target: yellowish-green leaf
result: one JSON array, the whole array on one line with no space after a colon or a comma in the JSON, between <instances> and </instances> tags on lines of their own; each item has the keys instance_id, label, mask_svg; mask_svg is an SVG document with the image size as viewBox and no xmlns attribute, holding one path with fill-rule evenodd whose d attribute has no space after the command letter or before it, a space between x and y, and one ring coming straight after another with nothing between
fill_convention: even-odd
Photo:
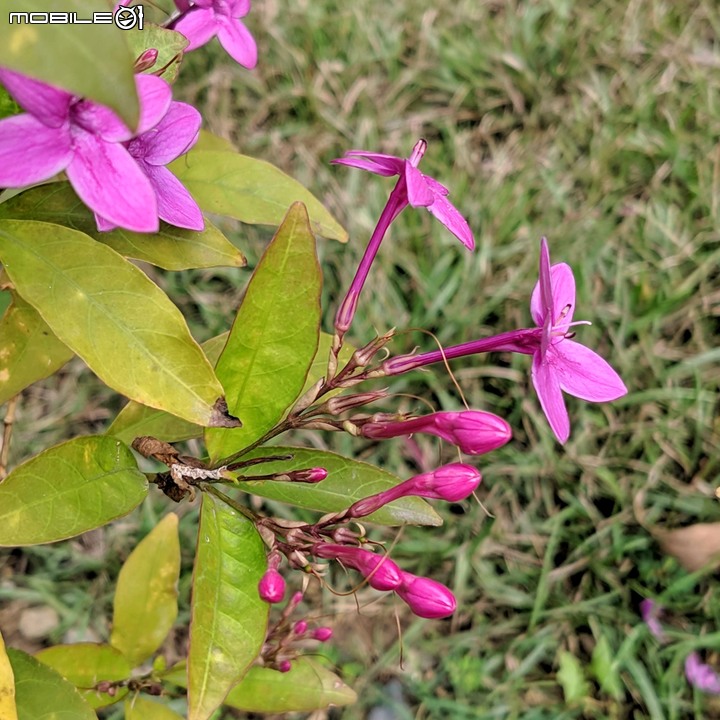
<instances>
[{"instance_id":1,"label":"yellowish-green leaf","mask_svg":"<svg viewBox=\"0 0 720 720\"><path fill-rule=\"evenodd\" d=\"M244 267L246 263L245 257L224 235L221 231L206 219L204 231L198 232L176 227L161 221L158 233L136 233L120 228L107 232L99 232L93 214L78 197L68 182L59 182L34 187L0 204L0 217L22 220L34 220L62 225L82 232L107 245L122 255L147 262L169 270L223 266Z\"/></svg>"},{"instance_id":2,"label":"yellowish-green leaf","mask_svg":"<svg viewBox=\"0 0 720 720\"><path fill-rule=\"evenodd\" d=\"M309 226L305 207L299 203L293 205L256 268L236 317L226 345L216 366L217 375L223 385L230 413L243 419L243 428L206 431L206 442L210 456L213 460L230 455L258 439L279 421L287 409L298 397L304 385L318 345L322 277L316 254L315 241Z\"/></svg>"},{"instance_id":3,"label":"yellowish-green leaf","mask_svg":"<svg viewBox=\"0 0 720 720\"><path fill-rule=\"evenodd\" d=\"M385 490L402 482L399 478L373 465L343 457L334 453L304 448L282 447L273 446L258 448L242 456L242 460L273 455L293 455L293 460L263 463L236 471L247 476L286 472L292 470L323 466L328 472L328 478L316 484L270 481L249 481L239 483L237 487L246 492L326 513L342 511L357 500ZM437 526L442 525L442 519L426 501L416 497L406 497L389 504L367 517L369 521L387 525L407 524Z\"/></svg>"},{"instance_id":4,"label":"yellowish-green leaf","mask_svg":"<svg viewBox=\"0 0 720 720\"><path fill-rule=\"evenodd\" d=\"M133 510L147 495L147 480L138 469L132 452L119 440L105 436L88 436L74 439L47 450L14 469L0 485L0 546L32 545L65 539L101 526Z\"/></svg>"},{"instance_id":5,"label":"yellowish-green leaf","mask_svg":"<svg viewBox=\"0 0 720 720\"><path fill-rule=\"evenodd\" d=\"M575 705L582 704L590 695L590 687L585 677L583 666L577 657L568 651L561 651L559 659L559 669L556 677L563 690L565 700L568 705Z\"/></svg>"},{"instance_id":6,"label":"yellowish-green leaf","mask_svg":"<svg viewBox=\"0 0 720 720\"><path fill-rule=\"evenodd\" d=\"M180 549L178 533L178 516L171 512L140 542L127 559L120 571L114 601L113 629L110 643L125 655L134 667L139 665L151 656L162 644L175 621L178 611L177 599L178 593L177 586L180 570Z\"/></svg>"},{"instance_id":7,"label":"yellowish-green leaf","mask_svg":"<svg viewBox=\"0 0 720 720\"><path fill-rule=\"evenodd\" d=\"M233 153L238 152L230 141L204 129L201 129L198 140L193 147L193 151L220 151Z\"/></svg>"},{"instance_id":8,"label":"yellowish-green leaf","mask_svg":"<svg viewBox=\"0 0 720 720\"><path fill-rule=\"evenodd\" d=\"M228 216L249 224L279 225L289 206L296 202L302 202L307 207L313 232L324 237L346 242L348 234L315 197L299 183L269 163L225 150L194 150L177 159L169 167L185 186L204 211Z\"/></svg>"},{"instance_id":9,"label":"yellowish-green leaf","mask_svg":"<svg viewBox=\"0 0 720 720\"><path fill-rule=\"evenodd\" d=\"M115 436L130 445L135 438L141 436L151 436L167 442L176 442L192 438L199 437L203 434L203 427L193 424L162 411L130 401L121 411L111 425L106 434ZM225 332L205 342L201 346L210 363L214 366L227 340L229 332Z\"/></svg>"},{"instance_id":10,"label":"yellowish-green leaf","mask_svg":"<svg viewBox=\"0 0 720 720\"><path fill-rule=\"evenodd\" d=\"M344 706L354 703L357 699L357 694L335 674L318 663L308 658L299 658L292 661L291 671L285 673L253 665L239 684L230 692L225 701L226 705L248 712L269 713L308 712L333 706Z\"/></svg>"},{"instance_id":11,"label":"yellowish-green leaf","mask_svg":"<svg viewBox=\"0 0 720 720\"><path fill-rule=\"evenodd\" d=\"M214 405L223 391L208 361L190 334L182 315L162 291L137 268L112 250L77 231L54 224L19 220L0 220L0 258L18 293L37 310L59 339L79 355L106 384L130 398L202 425L217 423Z\"/></svg>"},{"instance_id":12,"label":"yellowish-green leaf","mask_svg":"<svg viewBox=\"0 0 720 720\"><path fill-rule=\"evenodd\" d=\"M126 33L128 45L134 58L138 58L142 53L151 48L157 50L158 54L156 63L145 72L157 75L162 70L161 77L168 82L175 82L183 56L183 50L188 46L188 40L180 33L160 26L153 23L146 22L142 29L133 28Z\"/></svg>"},{"instance_id":13,"label":"yellowish-green leaf","mask_svg":"<svg viewBox=\"0 0 720 720\"><path fill-rule=\"evenodd\" d=\"M221 501L204 493L202 505L194 574L188 669L188 720L207 720L224 699L231 687L239 681L258 654L265 639L269 605L259 598L258 584L266 569L266 557L262 540L251 522Z\"/></svg>"},{"instance_id":14,"label":"yellowish-green leaf","mask_svg":"<svg viewBox=\"0 0 720 720\"><path fill-rule=\"evenodd\" d=\"M139 108L132 67L134 59L128 47L126 33L114 24L40 23L41 16L34 15L36 22L30 23L17 17L10 23L8 13L11 9L25 15L53 11L76 12L78 19L91 19L93 12L111 10L110 4L102 6L89 0L63 0L62 5L55 0L25 0L10 5L3 3L3 16L0 25L0 65L57 86L110 107L132 128L136 127L139 114Z\"/></svg>"},{"instance_id":15,"label":"yellowish-green leaf","mask_svg":"<svg viewBox=\"0 0 720 720\"><path fill-rule=\"evenodd\" d=\"M127 659L117 650L109 645L90 643L73 644L53 646L36 653L35 658L53 669L74 685L92 708L99 708L114 704L123 698L128 692L126 687L116 687L114 695L94 690L95 686L102 681L121 681L130 679L132 668Z\"/></svg>"},{"instance_id":16,"label":"yellowish-green leaf","mask_svg":"<svg viewBox=\"0 0 720 720\"><path fill-rule=\"evenodd\" d=\"M0 320L0 405L35 382L51 375L65 364L73 355L72 351L58 339L34 308L28 304L18 295L14 294L12 303Z\"/></svg>"},{"instance_id":17,"label":"yellowish-green leaf","mask_svg":"<svg viewBox=\"0 0 720 720\"><path fill-rule=\"evenodd\" d=\"M2 635L0 632L0 717L4 720L18 720L15 699L15 681L12 667L8 658Z\"/></svg>"},{"instance_id":18,"label":"yellowish-green leaf","mask_svg":"<svg viewBox=\"0 0 720 720\"><path fill-rule=\"evenodd\" d=\"M183 717L175 712L167 706L145 698L137 693L132 699L128 698L125 702L125 720L183 720Z\"/></svg>"},{"instance_id":19,"label":"yellowish-green leaf","mask_svg":"<svg viewBox=\"0 0 720 720\"><path fill-rule=\"evenodd\" d=\"M15 678L16 701L18 720L97 720L95 713L73 685L50 667L19 650L9 649L8 654Z\"/></svg>"}]
</instances>

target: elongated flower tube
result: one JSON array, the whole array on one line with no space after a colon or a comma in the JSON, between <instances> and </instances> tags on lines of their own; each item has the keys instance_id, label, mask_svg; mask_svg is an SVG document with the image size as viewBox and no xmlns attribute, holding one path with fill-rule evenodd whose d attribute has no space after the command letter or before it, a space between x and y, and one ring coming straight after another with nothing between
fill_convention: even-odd
<instances>
[{"instance_id":1,"label":"elongated flower tube","mask_svg":"<svg viewBox=\"0 0 720 720\"><path fill-rule=\"evenodd\" d=\"M337 545L329 543L316 543L310 551L315 556L326 559L337 559L345 565L353 568L360 572L367 580L370 586L380 591L390 591L399 587L402 581L402 572L396 564L388 558L357 547Z\"/></svg>"},{"instance_id":2,"label":"elongated flower tube","mask_svg":"<svg viewBox=\"0 0 720 720\"><path fill-rule=\"evenodd\" d=\"M406 420L382 422L371 422L363 424L360 428L361 435L368 438L381 439L408 435L418 432L433 434L456 445L464 453L474 455L483 454L499 448L510 440L512 433L509 424L501 418L489 412L471 410L455 412L439 412Z\"/></svg>"},{"instance_id":3,"label":"elongated flower tube","mask_svg":"<svg viewBox=\"0 0 720 720\"><path fill-rule=\"evenodd\" d=\"M408 204L414 207L426 207L436 217L469 249L474 249L474 238L468 224L453 205L447 199L448 189L432 178L424 175L418 170L418 165L427 148L427 142L421 139L414 147L409 159L358 150L347 151L344 157L331 162L361 169L386 177L399 175L399 179L394 188L375 228L347 294L337 312L335 320L336 336L341 339L350 327L356 310L359 297L381 243L390 225Z\"/></svg>"},{"instance_id":4,"label":"elongated flower tube","mask_svg":"<svg viewBox=\"0 0 720 720\"><path fill-rule=\"evenodd\" d=\"M15 72L2 69L0 73L0 81L26 113L0 120L0 187L22 187L47 180L63 170L80 198L88 207L115 225L139 232L156 232L159 226L156 196L150 181L122 143L131 139L134 133L108 108ZM165 81L152 75L135 75L135 81L140 101L140 120L137 133L142 134L156 125L165 114L171 101L171 89Z\"/></svg>"},{"instance_id":5,"label":"elongated flower tube","mask_svg":"<svg viewBox=\"0 0 720 720\"><path fill-rule=\"evenodd\" d=\"M480 472L472 466L460 463L453 463L441 467L433 471L415 476L387 490L360 500L349 507L346 513L346 517L357 518L366 516L376 511L388 503L403 497L416 496L432 499L440 499L449 502L457 502L466 498L477 488L482 479Z\"/></svg>"},{"instance_id":6,"label":"elongated flower tube","mask_svg":"<svg viewBox=\"0 0 720 720\"><path fill-rule=\"evenodd\" d=\"M385 361L381 367L383 375L397 375L416 368L464 356L495 351L508 351L532 355L532 380L543 410L554 433L562 444L568 439L570 431L569 418L562 393L565 392L584 400L598 402L612 401L626 394L628 390L620 377L608 363L593 351L573 340L572 326L589 323L582 321L572 322L576 299L574 277L569 265L561 263L551 266L547 240L542 237L541 244L539 280L532 293L530 306L532 318L538 327L516 330L427 353L399 356Z\"/></svg>"},{"instance_id":7,"label":"elongated flower tube","mask_svg":"<svg viewBox=\"0 0 720 720\"><path fill-rule=\"evenodd\" d=\"M456 600L453 594L447 587L429 578L419 577L407 572L402 572L402 583L395 591L401 599L405 601L415 615L429 619L439 619L453 614L456 609Z\"/></svg>"}]
</instances>

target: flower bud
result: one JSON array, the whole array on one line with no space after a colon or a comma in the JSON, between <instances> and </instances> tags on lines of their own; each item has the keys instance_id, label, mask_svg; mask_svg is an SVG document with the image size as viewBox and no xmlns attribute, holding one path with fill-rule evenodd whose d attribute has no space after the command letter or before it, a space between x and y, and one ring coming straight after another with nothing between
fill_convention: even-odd
<instances>
[{"instance_id":1,"label":"flower bud","mask_svg":"<svg viewBox=\"0 0 720 720\"><path fill-rule=\"evenodd\" d=\"M328 474L326 468L316 467L307 469L292 471L287 473L290 481L308 483L317 483L327 478Z\"/></svg>"},{"instance_id":2,"label":"flower bud","mask_svg":"<svg viewBox=\"0 0 720 720\"><path fill-rule=\"evenodd\" d=\"M326 642L331 638L333 634L333 630L328 627L319 627L312 631L312 638L321 642Z\"/></svg>"},{"instance_id":3,"label":"flower bud","mask_svg":"<svg viewBox=\"0 0 720 720\"><path fill-rule=\"evenodd\" d=\"M334 415L338 415L349 410L386 398L388 394L387 388L376 391L372 391L345 396L339 396L331 398L324 404L324 410L328 413Z\"/></svg>"},{"instance_id":4,"label":"flower bud","mask_svg":"<svg viewBox=\"0 0 720 720\"><path fill-rule=\"evenodd\" d=\"M369 585L377 590L388 591L396 589L402 583L402 572L396 564L388 558L360 548L337 545L326 543L317 543L311 550L312 554L325 559L337 559L344 564L357 570L367 579Z\"/></svg>"},{"instance_id":5,"label":"flower bud","mask_svg":"<svg viewBox=\"0 0 720 720\"><path fill-rule=\"evenodd\" d=\"M456 606L456 600L451 591L443 585L428 578L416 576L406 572L402 572L402 583L395 591L408 605L414 614L420 617L431 619L437 619L449 616L455 612Z\"/></svg>"},{"instance_id":6,"label":"flower bud","mask_svg":"<svg viewBox=\"0 0 720 720\"><path fill-rule=\"evenodd\" d=\"M158 50L154 48L149 48L139 55L134 64L133 69L134 73L141 73L153 67L157 61L158 55Z\"/></svg>"},{"instance_id":7,"label":"flower bud","mask_svg":"<svg viewBox=\"0 0 720 720\"><path fill-rule=\"evenodd\" d=\"M691 652L687 657L685 661L685 671L687 679L692 686L704 692L717 695L720 694L720 676L709 665L702 662L697 652Z\"/></svg>"},{"instance_id":8,"label":"flower bud","mask_svg":"<svg viewBox=\"0 0 720 720\"><path fill-rule=\"evenodd\" d=\"M258 586L258 591L261 599L269 603L278 603L282 601L285 591L285 582L282 576L274 569L268 569L261 579Z\"/></svg>"},{"instance_id":9,"label":"flower bud","mask_svg":"<svg viewBox=\"0 0 720 720\"><path fill-rule=\"evenodd\" d=\"M291 669L291 662L288 660L283 660L278 663L277 667L278 671L282 673L286 673L290 671Z\"/></svg>"},{"instance_id":10,"label":"flower bud","mask_svg":"<svg viewBox=\"0 0 720 720\"><path fill-rule=\"evenodd\" d=\"M305 634L308 626L306 621L302 620L295 623L293 627L293 633L298 636L301 636Z\"/></svg>"},{"instance_id":11,"label":"flower bud","mask_svg":"<svg viewBox=\"0 0 720 720\"><path fill-rule=\"evenodd\" d=\"M346 517L357 518L364 517L378 510L385 505L402 497L411 496L416 496L455 502L466 498L478 487L482 478L480 473L474 467L460 463L453 463L439 468L434 471L416 476L395 486L375 495L359 500L349 507L345 514Z\"/></svg>"},{"instance_id":12,"label":"flower bud","mask_svg":"<svg viewBox=\"0 0 720 720\"><path fill-rule=\"evenodd\" d=\"M360 435L369 438L389 438L407 435L417 432L424 432L435 435L458 446L461 451L467 454L482 454L493 450L505 444L511 437L511 427L501 418L489 412L471 410L456 412L439 412L402 421L370 422L363 424L360 429Z\"/></svg>"}]
</instances>

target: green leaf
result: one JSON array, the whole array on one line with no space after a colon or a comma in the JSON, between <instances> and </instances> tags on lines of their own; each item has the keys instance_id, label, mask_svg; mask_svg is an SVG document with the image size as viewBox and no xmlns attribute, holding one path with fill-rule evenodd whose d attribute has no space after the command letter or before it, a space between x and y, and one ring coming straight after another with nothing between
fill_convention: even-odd
<instances>
[{"instance_id":1,"label":"green leaf","mask_svg":"<svg viewBox=\"0 0 720 720\"><path fill-rule=\"evenodd\" d=\"M143 29L133 28L126 33L126 38L133 57L137 58L145 51L152 48L158 51L157 62L145 72L151 74L158 74L162 69L161 78L172 84L176 79L183 56L183 52L189 43L186 37L180 33L160 26L153 23L144 23Z\"/></svg>"},{"instance_id":2,"label":"green leaf","mask_svg":"<svg viewBox=\"0 0 720 720\"><path fill-rule=\"evenodd\" d=\"M4 720L18 720L15 698L15 681L12 667L6 651L2 633L0 633L0 717Z\"/></svg>"},{"instance_id":3,"label":"green leaf","mask_svg":"<svg viewBox=\"0 0 720 720\"><path fill-rule=\"evenodd\" d=\"M45 24L8 21L8 5L4 4L4 16L0 25L0 65L65 89L77 95L84 96L113 109L132 129L136 127L139 115L139 108L132 67L134 59L128 47L126 33L114 24ZM79 19L90 19L94 11L111 9L109 5L100 7L98 3L87 0L64 0L60 6L56 0L22 0L13 10L29 13L55 11L76 12Z\"/></svg>"},{"instance_id":4,"label":"green leaf","mask_svg":"<svg viewBox=\"0 0 720 720\"><path fill-rule=\"evenodd\" d=\"M220 151L232 153L236 153L237 151L233 144L228 140L202 128L199 133L199 139L193 147L193 151Z\"/></svg>"},{"instance_id":5,"label":"green leaf","mask_svg":"<svg viewBox=\"0 0 720 720\"><path fill-rule=\"evenodd\" d=\"M265 639L269 605L259 598L257 587L266 569L266 557L263 543L253 524L223 502L207 494L203 494L194 573L188 669L188 720L206 720L222 702L232 686L239 681L258 654Z\"/></svg>"},{"instance_id":6,"label":"green leaf","mask_svg":"<svg viewBox=\"0 0 720 720\"><path fill-rule=\"evenodd\" d=\"M133 454L124 444L112 437L100 436L88 436L74 439L45 451L13 470L0 485L0 546L32 545L62 540L101 526L130 512L144 499L147 493L146 477L138 470Z\"/></svg>"},{"instance_id":7,"label":"green leaf","mask_svg":"<svg viewBox=\"0 0 720 720\"><path fill-rule=\"evenodd\" d=\"M616 700L621 700L624 696L624 687L620 677L617 664L615 662L613 652L607 637L603 635L597 642L593 650L591 662L591 671L598 681L603 691L607 693Z\"/></svg>"},{"instance_id":8,"label":"green leaf","mask_svg":"<svg viewBox=\"0 0 720 720\"><path fill-rule=\"evenodd\" d=\"M274 455L293 455L293 460L263 463L239 470L246 476L286 472L291 470L323 466L328 472L328 478L316 484L270 481L252 481L240 482L237 487L245 492L285 502L289 504L324 512L336 512L344 509L357 500L385 490L398 484L401 480L395 476L373 465L353 460L330 452L301 448L272 446L258 448L242 456L243 460ZM411 497L399 499L367 517L369 521L387 525L408 524L438 526L442 524L442 520L429 504L420 498Z\"/></svg>"},{"instance_id":9,"label":"green leaf","mask_svg":"<svg viewBox=\"0 0 720 720\"><path fill-rule=\"evenodd\" d=\"M17 220L0 220L0 259L19 294L37 310L60 340L78 354L103 381L117 391L144 404L166 410L189 421L204 425L216 422L214 404L223 391L208 361L191 336L182 315L162 291L137 268L110 249L77 231L47 223Z\"/></svg>"},{"instance_id":10,"label":"green leaf","mask_svg":"<svg viewBox=\"0 0 720 720\"><path fill-rule=\"evenodd\" d=\"M169 512L137 546L127 559L120 571L114 601L113 628L110 642L127 657L135 668L147 659L160 647L174 623L178 613L177 587L180 571L180 549L178 533L178 515Z\"/></svg>"},{"instance_id":11,"label":"green leaf","mask_svg":"<svg viewBox=\"0 0 720 720\"><path fill-rule=\"evenodd\" d=\"M317 350L320 319L320 298L322 277L316 254L315 241L309 226L306 210L301 203L293 205L255 270L235 319L226 345L216 366L217 375L224 386L229 413L242 418L243 428L206 432L206 442L211 459L228 456L258 439L278 422L292 402L299 397Z\"/></svg>"},{"instance_id":12,"label":"green leaf","mask_svg":"<svg viewBox=\"0 0 720 720\"><path fill-rule=\"evenodd\" d=\"M51 668L19 650L9 649L8 654L14 672L18 720L97 720L96 715L74 686Z\"/></svg>"},{"instance_id":13,"label":"green leaf","mask_svg":"<svg viewBox=\"0 0 720 720\"><path fill-rule=\"evenodd\" d=\"M4 88L0 86L0 119L3 119L7 117L21 113L21 109Z\"/></svg>"},{"instance_id":14,"label":"green leaf","mask_svg":"<svg viewBox=\"0 0 720 720\"><path fill-rule=\"evenodd\" d=\"M68 182L58 182L34 187L17 195L0 205L0 217L21 220L34 220L53 223L78 230L107 245L122 255L147 262L169 270L223 266L245 267L247 261L240 251L226 238L222 232L206 219L205 231L197 232L180 228L161 222L158 233L137 233L119 228L109 232L98 232L93 213L82 203Z\"/></svg>"},{"instance_id":15,"label":"green leaf","mask_svg":"<svg viewBox=\"0 0 720 720\"><path fill-rule=\"evenodd\" d=\"M123 698L129 691L124 687L117 687L115 696L92 689L101 681L121 681L130 678L132 670L130 663L118 650L108 645L89 643L79 643L68 645L60 645L48 648L36 653L35 658L56 671L76 687L89 705L94 708L99 708L114 704Z\"/></svg>"},{"instance_id":16,"label":"green leaf","mask_svg":"<svg viewBox=\"0 0 720 720\"><path fill-rule=\"evenodd\" d=\"M570 705L574 705L581 704L590 695L590 688L588 683L585 678L583 667L579 660L571 653L567 651L561 651L559 659L559 670L557 673L557 679L563 690L566 703Z\"/></svg>"},{"instance_id":17,"label":"green leaf","mask_svg":"<svg viewBox=\"0 0 720 720\"><path fill-rule=\"evenodd\" d=\"M34 308L28 304L18 295L14 293L12 304L0 320L0 341L2 345L0 349L0 405L24 389L36 382L51 375L72 358L73 352L57 338Z\"/></svg>"},{"instance_id":18,"label":"green leaf","mask_svg":"<svg viewBox=\"0 0 720 720\"><path fill-rule=\"evenodd\" d=\"M307 712L332 706L343 706L354 703L357 699L357 694L335 674L309 658L302 657L292 661L291 671L285 673L253 665L239 684L230 692L225 701L228 706L249 712L268 713Z\"/></svg>"},{"instance_id":19,"label":"green leaf","mask_svg":"<svg viewBox=\"0 0 720 720\"><path fill-rule=\"evenodd\" d=\"M164 705L147 699L138 694L131 699L126 699L125 704L125 720L183 720L183 717Z\"/></svg>"},{"instance_id":20,"label":"green leaf","mask_svg":"<svg viewBox=\"0 0 720 720\"><path fill-rule=\"evenodd\" d=\"M300 184L269 163L232 152L193 149L188 154L177 159L169 167L185 186L204 211L228 216L249 224L279 225L290 204L301 201L307 207L313 232L327 238L347 242L348 234L314 196Z\"/></svg>"},{"instance_id":21,"label":"green leaf","mask_svg":"<svg viewBox=\"0 0 720 720\"><path fill-rule=\"evenodd\" d=\"M299 395L300 397L326 375L330 350L332 346L333 337L330 333L320 332L318 347L314 358L307 375L306 381ZM340 368L349 361L355 351L353 346L345 342L340 350L338 357ZM341 389L326 393L323 397L324 400L340 394L345 390Z\"/></svg>"},{"instance_id":22,"label":"green leaf","mask_svg":"<svg viewBox=\"0 0 720 720\"><path fill-rule=\"evenodd\" d=\"M130 445L135 438L141 436L151 436L167 442L176 442L202 436L203 432L202 426L188 422L162 411L131 401L121 411L107 430L106 434L115 436ZM226 343L229 332L225 332L205 342L201 346L209 362L214 365L219 357Z\"/></svg>"}]
</instances>

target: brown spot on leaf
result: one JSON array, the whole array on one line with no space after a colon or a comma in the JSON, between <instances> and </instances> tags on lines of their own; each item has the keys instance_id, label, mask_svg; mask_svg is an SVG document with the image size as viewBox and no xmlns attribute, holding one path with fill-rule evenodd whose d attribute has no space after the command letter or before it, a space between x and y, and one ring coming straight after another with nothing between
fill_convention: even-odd
<instances>
[{"instance_id":1,"label":"brown spot on leaf","mask_svg":"<svg viewBox=\"0 0 720 720\"><path fill-rule=\"evenodd\" d=\"M213 408L213 412L208 427L227 428L237 428L242 427L242 422L237 418L229 413L227 403L224 397L219 397Z\"/></svg>"}]
</instances>

